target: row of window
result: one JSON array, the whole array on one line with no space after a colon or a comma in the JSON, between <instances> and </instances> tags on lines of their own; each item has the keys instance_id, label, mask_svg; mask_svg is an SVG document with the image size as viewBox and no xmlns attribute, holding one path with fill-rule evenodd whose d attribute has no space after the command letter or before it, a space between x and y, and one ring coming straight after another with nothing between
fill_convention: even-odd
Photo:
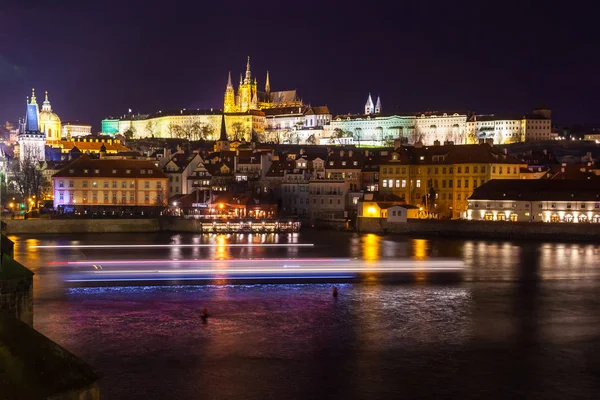
<instances>
[{"instance_id":1,"label":"row of window","mask_svg":"<svg viewBox=\"0 0 600 400\"><path fill-rule=\"evenodd\" d=\"M387 180L383 179L382 184L383 188L407 188L407 180L401 180L397 179L395 180L389 179ZM470 184L470 180L468 179L460 180L462 179L456 179L456 188L469 188ZM441 188L454 188L454 180L441 180ZM432 186L436 189L440 188L438 179L428 180L428 188L432 187ZM485 179L472 179L472 188L478 187L478 182L481 186L485 183ZM421 188L421 180L416 180L415 188Z\"/></svg>"},{"instance_id":2,"label":"row of window","mask_svg":"<svg viewBox=\"0 0 600 400\"><path fill-rule=\"evenodd\" d=\"M67 200L67 204L70 204L71 202L75 202L75 197L71 195L67 194L66 197L62 192L59 195L59 202L64 204L65 197ZM121 202L126 204L127 200L127 194L122 192L121 197ZM93 202L98 202L98 194L95 192L93 192L91 197ZM82 197L83 203L87 203L89 196L87 193L83 193ZM135 200L135 193L129 193L129 201L133 203ZM117 193L112 193L111 197L114 204L117 202ZM105 192L103 198L105 202L109 201L109 194ZM143 195L145 201L149 201L151 196L147 193Z\"/></svg>"},{"instance_id":3,"label":"row of window","mask_svg":"<svg viewBox=\"0 0 600 400\"><path fill-rule=\"evenodd\" d=\"M498 206L502 208L516 208L518 203L498 203ZM490 208L494 207L494 202L486 202L486 208ZM575 208L571 203L567 203L566 206L567 209L571 209ZM580 209L587 209L587 204L584 203L580 204ZM599 203L594 203L594 209L599 209L600 205ZM552 202L550 208L557 208L557 204ZM542 209L544 207L542 203L538 203L538 208ZM480 203L476 202L474 204L474 208L478 208ZM529 208L529 203L525 203L524 206L525 208Z\"/></svg>"},{"instance_id":4,"label":"row of window","mask_svg":"<svg viewBox=\"0 0 600 400\"><path fill-rule=\"evenodd\" d=\"M284 192L289 193L295 193L296 191L296 185L284 185ZM304 185L298 185L298 192L304 192L308 191L308 187Z\"/></svg>"},{"instance_id":5,"label":"row of window","mask_svg":"<svg viewBox=\"0 0 600 400\"><path fill-rule=\"evenodd\" d=\"M122 180L120 187L124 189L129 187L130 188L135 188L135 181L130 181ZM109 188L109 182L111 188L118 188L118 181L103 181L103 188ZM58 180L58 188L64 188L66 183L62 180ZM75 182L72 180L68 180L68 187L71 188L75 187ZM91 181L91 188L98 188L98 181ZM144 188L149 190L150 186L150 181L144 181ZM82 188L88 188L88 181L83 179L82 184ZM162 188L162 182L157 180L156 184L156 188L158 189Z\"/></svg>"},{"instance_id":6,"label":"row of window","mask_svg":"<svg viewBox=\"0 0 600 400\"><path fill-rule=\"evenodd\" d=\"M146 170L141 168L140 173L141 174L153 174L153 170L151 169ZM84 169L82 173L86 174L90 173L90 169ZM133 170L129 169L126 169L125 172L127 174L131 174ZM69 169L69 174L73 174L75 173L75 169ZM100 170L98 169L94 169L94 174L99 174ZM119 171L116 169L112 169L112 174L115 174Z\"/></svg>"}]
</instances>

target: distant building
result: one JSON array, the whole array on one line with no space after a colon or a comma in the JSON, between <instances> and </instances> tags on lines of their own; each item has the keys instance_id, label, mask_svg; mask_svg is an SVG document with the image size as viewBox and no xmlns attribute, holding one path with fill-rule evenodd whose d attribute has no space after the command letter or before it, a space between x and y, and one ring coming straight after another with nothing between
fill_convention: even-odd
<instances>
[{"instance_id":1,"label":"distant building","mask_svg":"<svg viewBox=\"0 0 600 400\"><path fill-rule=\"evenodd\" d=\"M135 139L152 137L159 138L176 138L192 140L215 140L219 137L221 121L223 114L220 110L180 110L161 111L151 114L133 115L129 114L117 119L111 118L102 120L103 133L113 136L117 134L130 135ZM233 112L225 115L225 121L230 140L240 140L251 141L253 132L262 135L265 125L265 114L259 110L250 110L243 112Z\"/></svg>"},{"instance_id":2,"label":"distant building","mask_svg":"<svg viewBox=\"0 0 600 400\"><path fill-rule=\"evenodd\" d=\"M467 210L462 217L471 220L502 221L551 222L580 223L600 223L600 187L596 181L590 180L554 180L542 179L530 181L509 179L511 180L492 180L477 188L469 198Z\"/></svg>"},{"instance_id":3,"label":"distant building","mask_svg":"<svg viewBox=\"0 0 600 400\"><path fill-rule=\"evenodd\" d=\"M62 132L61 137L67 139L76 137L87 136L92 134L91 130L92 126L88 124L77 121L62 122Z\"/></svg>"},{"instance_id":4,"label":"distant building","mask_svg":"<svg viewBox=\"0 0 600 400\"><path fill-rule=\"evenodd\" d=\"M495 144L507 144L521 142L532 142L552 140L556 139L557 135L552 133L551 118L551 111L543 107L534 110L533 113L524 115L504 116L492 114L490 115L472 115L467 124L467 143L476 143L480 139L492 139Z\"/></svg>"},{"instance_id":5,"label":"distant building","mask_svg":"<svg viewBox=\"0 0 600 400\"><path fill-rule=\"evenodd\" d=\"M388 114L381 114L381 102L379 97L377 101L379 113L375 113L376 106L371 109L372 101L370 97L364 110L370 112L363 115L339 115L332 119L330 124L324 126L323 138L329 138L329 144L354 144L358 146L385 146L398 139L405 143L410 144L420 142L426 145L431 145L436 141L460 144L466 143L466 129L467 115L462 113L430 112L406 115Z\"/></svg>"}]
</instances>

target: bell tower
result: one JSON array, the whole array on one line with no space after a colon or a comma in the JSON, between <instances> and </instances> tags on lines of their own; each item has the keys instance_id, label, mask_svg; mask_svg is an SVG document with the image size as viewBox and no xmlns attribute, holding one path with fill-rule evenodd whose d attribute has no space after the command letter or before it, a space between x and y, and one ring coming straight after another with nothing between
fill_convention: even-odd
<instances>
[{"instance_id":1,"label":"bell tower","mask_svg":"<svg viewBox=\"0 0 600 400\"><path fill-rule=\"evenodd\" d=\"M26 111L25 122L21 128L18 136L19 150L19 158L22 165L25 162L34 162L45 161L45 153L46 135L39 130L39 110L35 95L35 89L32 89L32 93L31 98L26 105Z\"/></svg>"}]
</instances>

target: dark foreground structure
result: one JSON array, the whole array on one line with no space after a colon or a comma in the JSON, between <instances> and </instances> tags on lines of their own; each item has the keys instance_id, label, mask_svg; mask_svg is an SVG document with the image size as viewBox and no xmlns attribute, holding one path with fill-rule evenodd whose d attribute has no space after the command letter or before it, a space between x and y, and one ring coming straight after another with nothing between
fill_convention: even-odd
<instances>
[{"instance_id":1,"label":"dark foreground structure","mask_svg":"<svg viewBox=\"0 0 600 400\"><path fill-rule=\"evenodd\" d=\"M98 381L101 377L89 365L43 335L33 328L33 292L32 273L13 259L13 243L2 234L2 241L0 271L0 398L4 400L36 400L41 399L64 400L95 400L100 398Z\"/></svg>"}]
</instances>

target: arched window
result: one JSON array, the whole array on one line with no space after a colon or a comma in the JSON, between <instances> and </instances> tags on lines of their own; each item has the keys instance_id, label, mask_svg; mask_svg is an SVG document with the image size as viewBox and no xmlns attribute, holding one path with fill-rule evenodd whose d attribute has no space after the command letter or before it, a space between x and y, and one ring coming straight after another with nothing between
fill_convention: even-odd
<instances>
[{"instance_id":1,"label":"arched window","mask_svg":"<svg viewBox=\"0 0 600 400\"><path fill-rule=\"evenodd\" d=\"M550 218L550 222L560 222L560 217L556 214L552 214Z\"/></svg>"},{"instance_id":2,"label":"arched window","mask_svg":"<svg viewBox=\"0 0 600 400\"><path fill-rule=\"evenodd\" d=\"M505 221L506 219L506 214L504 213L498 213L497 216L496 215L498 221Z\"/></svg>"},{"instance_id":3,"label":"arched window","mask_svg":"<svg viewBox=\"0 0 600 400\"><path fill-rule=\"evenodd\" d=\"M572 214L566 214L564 218L564 221L568 223L573 222L574 219Z\"/></svg>"},{"instance_id":4,"label":"arched window","mask_svg":"<svg viewBox=\"0 0 600 400\"><path fill-rule=\"evenodd\" d=\"M487 212L484 217L485 220L488 221L494 220L493 219L493 214L491 212Z\"/></svg>"},{"instance_id":5,"label":"arched window","mask_svg":"<svg viewBox=\"0 0 600 400\"><path fill-rule=\"evenodd\" d=\"M588 219L586 215L582 214L580 216L579 214L578 221L579 223L583 223L588 222Z\"/></svg>"},{"instance_id":6,"label":"arched window","mask_svg":"<svg viewBox=\"0 0 600 400\"><path fill-rule=\"evenodd\" d=\"M592 222L596 223L600 223L600 215L596 214L592 219Z\"/></svg>"},{"instance_id":7,"label":"arched window","mask_svg":"<svg viewBox=\"0 0 600 400\"><path fill-rule=\"evenodd\" d=\"M512 213L510 216L510 221L515 222L518 220L518 215L516 213Z\"/></svg>"}]
</instances>

